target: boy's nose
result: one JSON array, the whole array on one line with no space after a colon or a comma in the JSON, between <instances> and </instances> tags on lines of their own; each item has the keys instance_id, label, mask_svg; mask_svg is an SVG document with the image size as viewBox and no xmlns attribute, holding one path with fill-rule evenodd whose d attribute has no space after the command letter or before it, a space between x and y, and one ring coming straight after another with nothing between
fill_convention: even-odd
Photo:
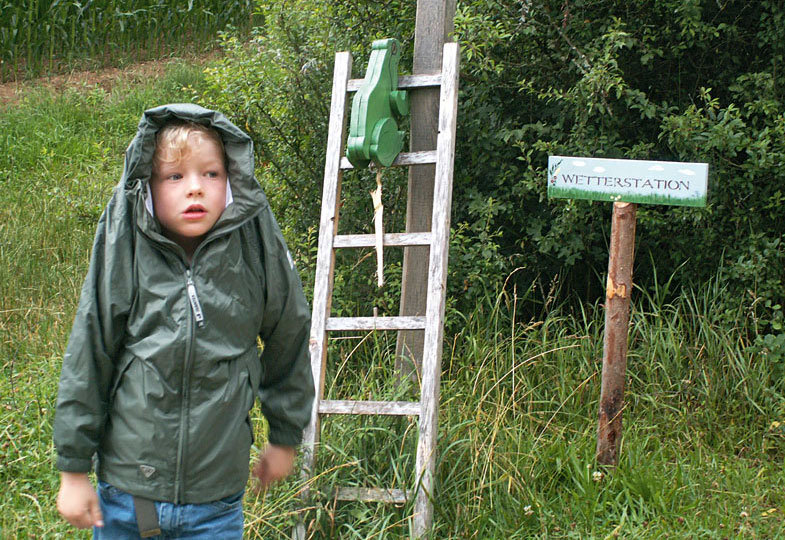
<instances>
[{"instance_id":1,"label":"boy's nose","mask_svg":"<svg viewBox=\"0 0 785 540\"><path fill-rule=\"evenodd\" d=\"M202 183L200 178L196 175L188 175L188 196L198 194L202 193Z\"/></svg>"}]
</instances>

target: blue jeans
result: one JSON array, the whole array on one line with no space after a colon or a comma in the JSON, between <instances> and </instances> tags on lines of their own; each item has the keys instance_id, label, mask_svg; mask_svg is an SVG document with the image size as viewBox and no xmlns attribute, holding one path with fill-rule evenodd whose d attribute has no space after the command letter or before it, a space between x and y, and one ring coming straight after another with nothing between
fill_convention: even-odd
<instances>
[{"instance_id":1,"label":"blue jeans","mask_svg":"<svg viewBox=\"0 0 785 540\"><path fill-rule=\"evenodd\" d=\"M165 502L154 502L162 533L152 540L186 539L191 540L235 540L242 539L243 529L242 492L213 502L201 504L177 504ZM93 529L94 539L126 540L139 539L140 535L136 520L133 499L131 495L105 482L99 482L98 489L99 501L105 527Z\"/></svg>"}]
</instances>

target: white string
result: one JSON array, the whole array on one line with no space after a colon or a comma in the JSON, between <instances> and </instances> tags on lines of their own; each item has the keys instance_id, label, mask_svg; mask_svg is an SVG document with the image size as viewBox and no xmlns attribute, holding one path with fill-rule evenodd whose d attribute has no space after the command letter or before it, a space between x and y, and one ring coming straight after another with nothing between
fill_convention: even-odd
<instances>
[{"instance_id":1,"label":"white string","mask_svg":"<svg viewBox=\"0 0 785 540\"><path fill-rule=\"evenodd\" d=\"M375 246L377 258L377 283L378 287L382 287L384 283L383 270L383 205L381 200L382 194L382 186L381 182L382 170L378 169L376 177L376 190L370 192L374 207Z\"/></svg>"}]
</instances>

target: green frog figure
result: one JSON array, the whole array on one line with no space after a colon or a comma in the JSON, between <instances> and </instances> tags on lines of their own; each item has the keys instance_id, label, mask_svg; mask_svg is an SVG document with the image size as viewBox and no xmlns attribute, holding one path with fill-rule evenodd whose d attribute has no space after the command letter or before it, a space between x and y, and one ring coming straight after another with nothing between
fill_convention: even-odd
<instances>
[{"instance_id":1,"label":"green frog figure","mask_svg":"<svg viewBox=\"0 0 785 540\"><path fill-rule=\"evenodd\" d=\"M399 131L395 117L400 118L409 114L409 100L407 92L398 90L398 65L400 57L400 43L395 39L374 40L364 81L354 98L352 105L349 134L347 142L347 157L355 168L364 168L372 161L378 166L389 167L403 147L404 132Z\"/></svg>"}]
</instances>

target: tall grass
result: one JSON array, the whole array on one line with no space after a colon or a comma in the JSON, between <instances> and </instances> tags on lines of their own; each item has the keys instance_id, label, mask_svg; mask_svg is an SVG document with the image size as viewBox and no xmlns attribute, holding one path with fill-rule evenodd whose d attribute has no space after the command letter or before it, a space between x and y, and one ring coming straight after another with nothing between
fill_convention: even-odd
<instances>
[{"instance_id":1,"label":"tall grass","mask_svg":"<svg viewBox=\"0 0 785 540\"><path fill-rule=\"evenodd\" d=\"M159 57L172 52L197 52L211 47L218 32L230 25L243 29L250 27L253 1L249 0L218 1L211 0L88 0L83 2L63 0L0 0L0 81L60 70L74 65L76 61L105 63L116 62L120 59L142 59Z\"/></svg>"},{"instance_id":2,"label":"tall grass","mask_svg":"<svg viewBox=\"0 0 785 540\"><path fill-rule=\"evenodd\" d=\"M768 538L785 537L785 403L782 380L771 361L755 347L756 307L744 298L730 301L720 278L675 295L667 278L633 297L621 462L615 471L599 468L594 457L602 346L602 306L560 306L557 294L540 298L538 288L492 291L468 313L451 312L443 366L434 538L487 539L560 538ZM116 87L112 94L88 86L58 97L36 92L0 116L0 234L0 481L6 490L0 502L0 538L87 538L59 520L53 504L58 484L50 432L60 364L87 261L96 219L120 174L123 154L142 109L165 102L189 100L182 87L200 80L193 70L179 68L155 83L136 88ZM333 489L336 485L411 487L413 482L415 418L334 418L325 420L310 513L312 538L407 538L413 507L336 502ZM395 333L340 335L333 341L326 388L329 397L347 399L409 399L415 389L397 386L391 373ZM287 538L295 518L301 481L294 477L262 494L248 493L245 504L247 538ZM266 428L257 408L254 413L260 445Z\"/></svg>"},{"instance_id":3,"label":"tall grass","mask_svg":"<svg viewBox=\"0 0 785 540\"><path fill-rule=\"evenodd\" d=\"M433 538L718 538L743 537L774 538L785 535L785 474L782 467L785 447L783 382L773 376L773 367L754 351L753 314L740 298L736 313L718 312L715 305L729 305L720 278L665 302L667 281L634 298L621 460L615 471L601 467L594 460L602 350L602 306L592 305L576 310L550 305L540 318L518 320L518 313L533 311L535 289L501 292L462 316L459 330L446 343L441 405L437 492L434 498L435 520ZM319 457L320 476L311 485L316 492L310 532L314 538L407 538L413 507L339 502L332 497L335 485L411 487L416 422L410 419L336 418L325 423ZM327 374L327 393L335 399L401 398L389 373L395 345L394 334L355 338L335 347L338 366ZM286 511L253 531L263 538L284 538L294 514L298 482L289 482L267 495ZM249 508L249 515L264 511L264 504Z\"/></svg>"}]
</instances>

